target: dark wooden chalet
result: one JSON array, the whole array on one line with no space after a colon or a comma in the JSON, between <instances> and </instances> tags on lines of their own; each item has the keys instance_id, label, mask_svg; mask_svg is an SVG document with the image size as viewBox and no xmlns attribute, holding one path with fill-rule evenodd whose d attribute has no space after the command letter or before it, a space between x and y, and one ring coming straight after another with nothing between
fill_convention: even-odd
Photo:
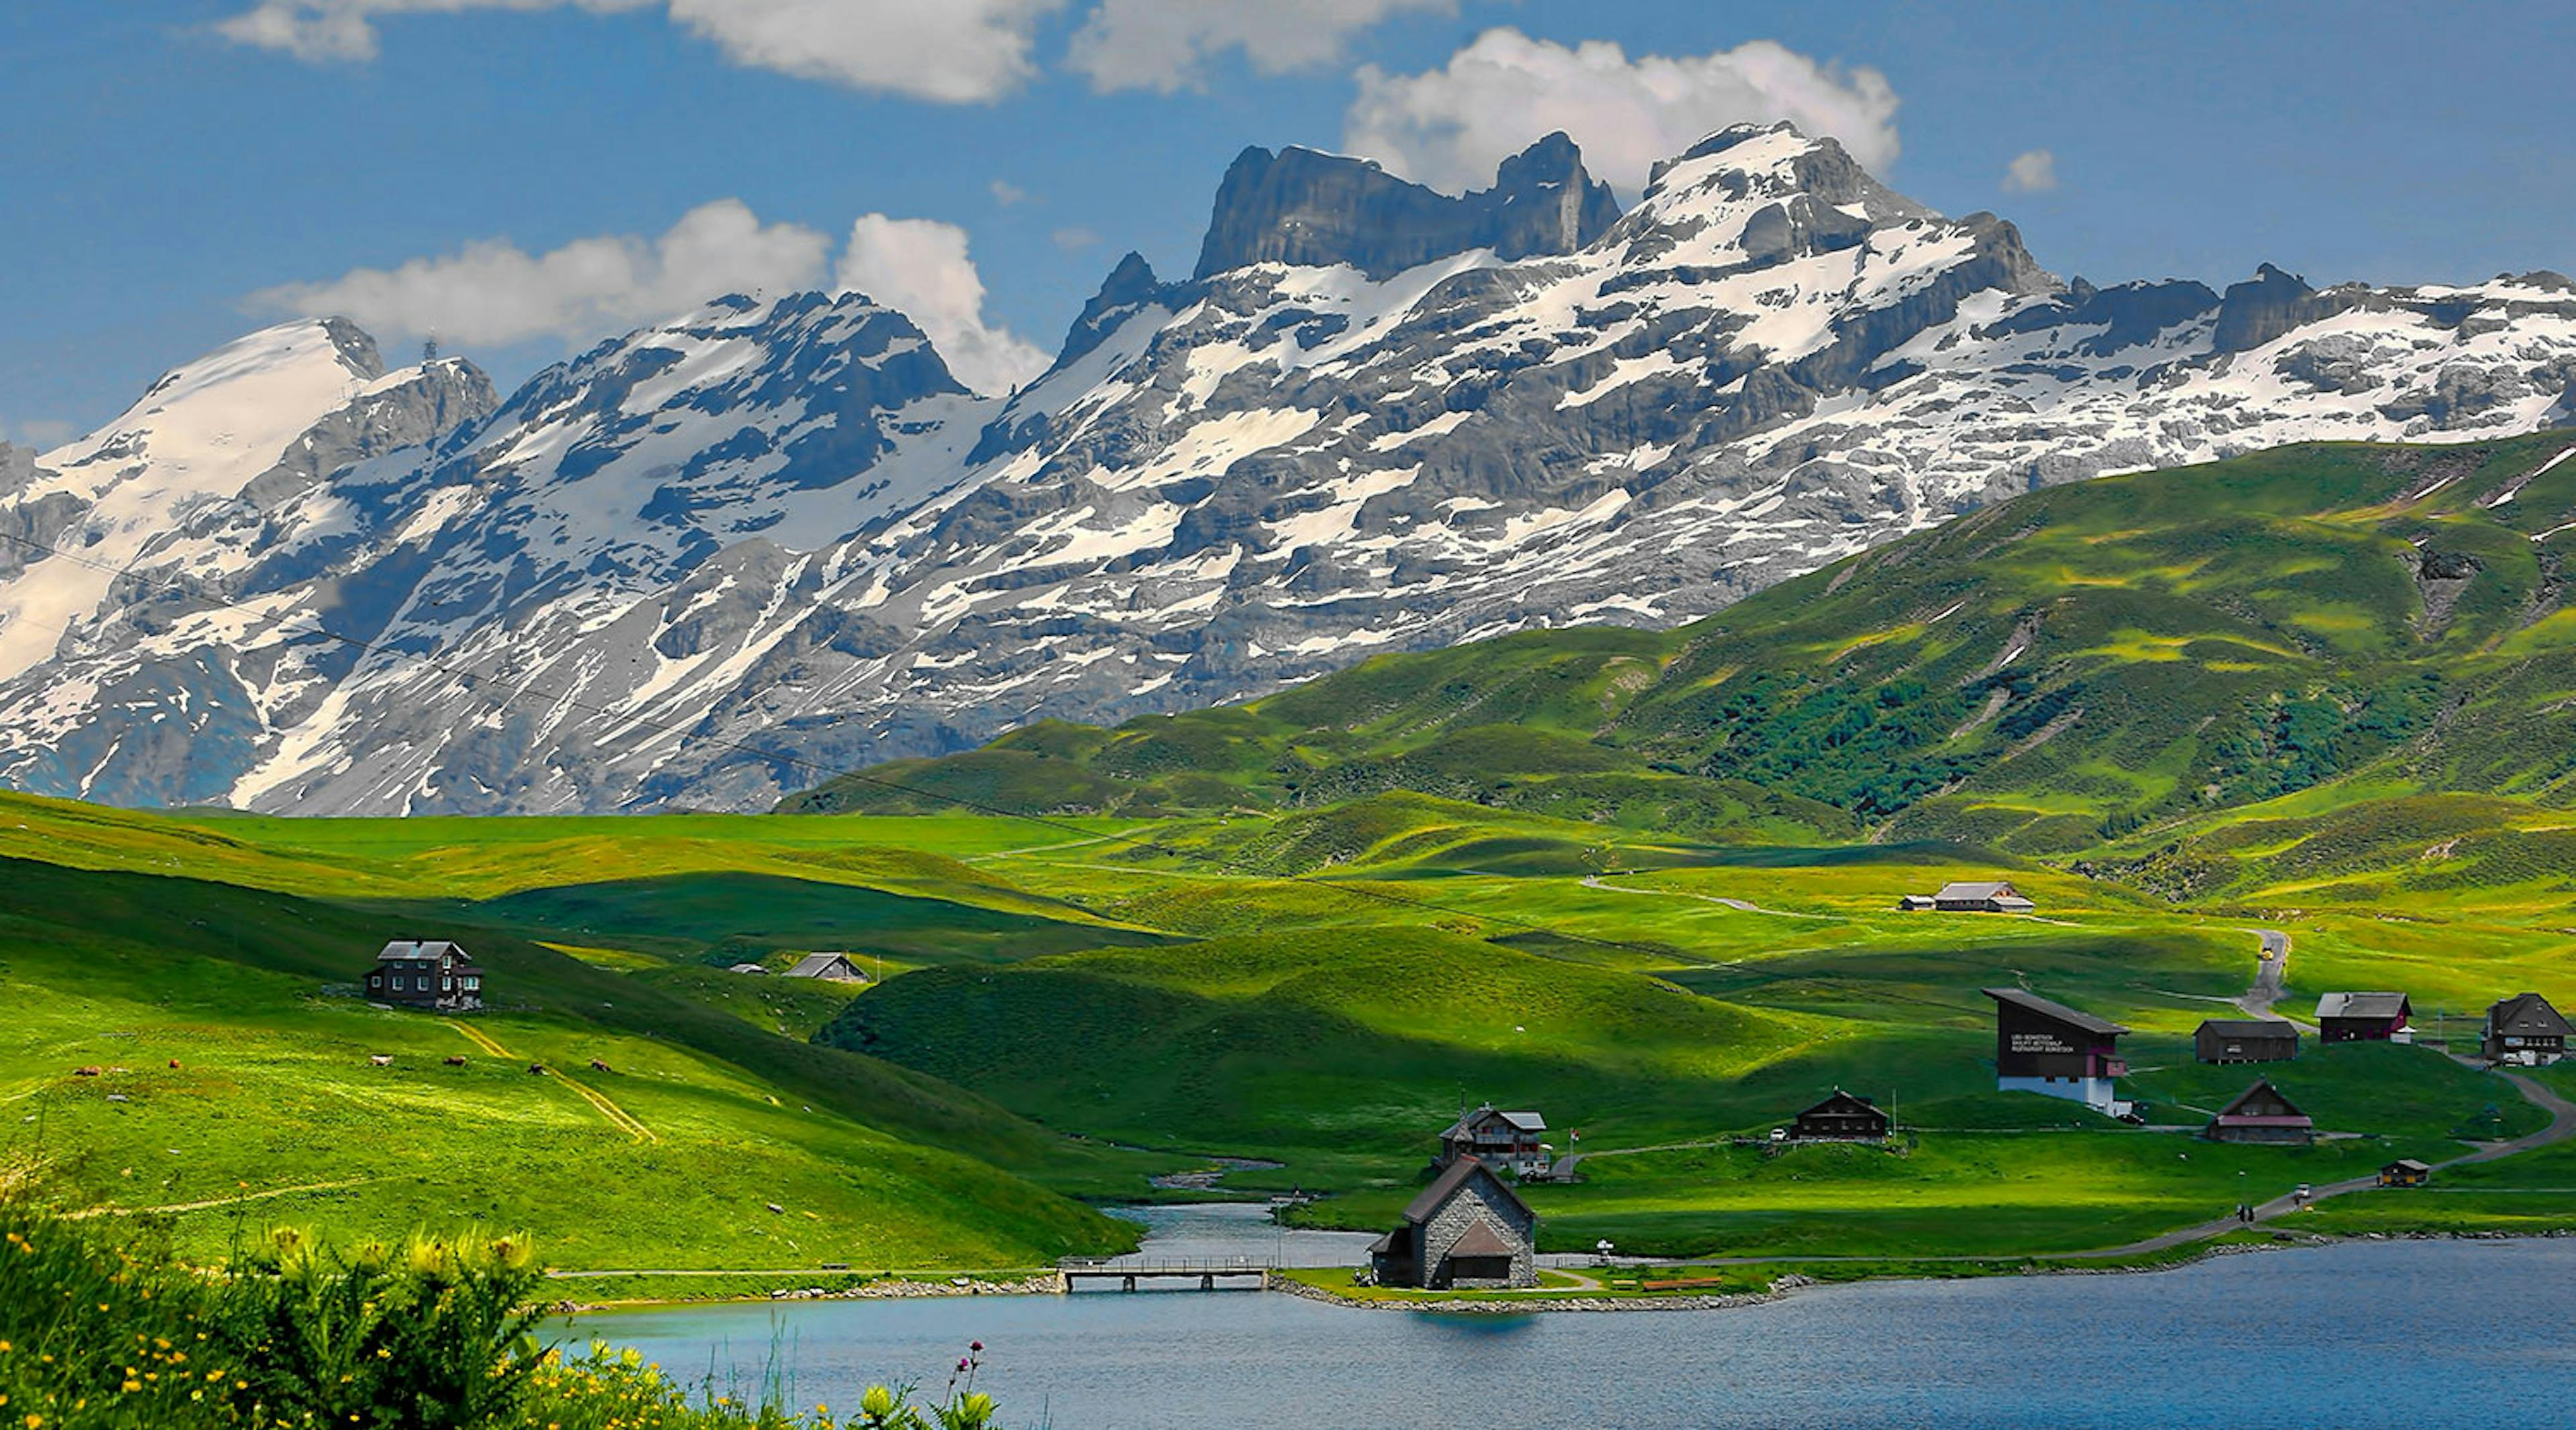
<instances>
[{"instance_id":1,"label":"dark wooden chalet","mask_svg":"<svg viewBox=\"0 0 2576 1430\"><path fill-rule=\"evenodd\" d=\"M2316 1008L2320 1042L2327 1044L2360 1041L2411 1041L2411 1003L2403 992L2339 992L2322 995Z\"/></svg>"},{"instance_id":2,"label":"dark wooden chalet","mask_svg":"<svg viewBox=\"0 0 2576 1430\"><path fill-rule=\"evenodd\" d=\"M2129 1029L2017 988L1989 988L1982 991L1997 1003L1997 1086L2004 1091L2029 1091L2085 1103L2113 1116L2127 1116L2131 1105L2118 1099L2115 1080L2128 1072L2116 1049L2116 1040Z\"/></svg>"},{"instance_id":3,"label":"dark wooden chalet","mask_svg":"<svg viewBox=\"0 0 2576 1430\"><path fill-rule=\"evenodd\" d=\"M1549 1152L1539 1138L1547 1130L1543 1116L1533 1111L1502 1111L1487 1103L1463 1115L1441 1134L1437 1166L1446 1168L1463 1158L1473 1158L1524 1177L1541 1175L1549 1168Z\"/></svg>"},{"instance_id":4,"label":"dark wooden chalet","mask_svg":"<svg viewBox=\"0 0 2576 1430\"><path fill-rule=\"evenodd\" d=\"M2259 1079L2208 1122L2203 1135L2213 1141L2239 1143L2292 1144L2304 1145L2314 1140L2314 1122L2265 1079Z\"/></svg>"},{"instance_id":5,"label":"dark wooden chalet","mask_svg":"<svg viewBox=\"0 0 2576 1430\"><path fill-rule=\"evenodd\" d=\"M1884 1139L1890 1132L1890 1116L1866 1098L1851 1094L1837 1088L1827 1099L1799 1113L1788 1128L1788 1137L1795 1140L1829 1140L1858 1141Z\"/></svg>"},{"instance_id":6,"label":"dark wooden chalet","mask_svg":"<svg viewBox=\"0 0 2576 1430\"><path fill-rule=\"evenodd\" d=\"M1536 1286L1535 1237L1536 1213L1483 1161L1465 1156L1449 1164L1405 1209L1397 1226L1370 1246L1372 1275L1377 1285L1434 1289L1515 1289Z\"/></svg>"},{"instance_id":7,"label":"dark wooden chalet","mask_svg":"<svg viewBox=\"0 0 2576 1430\"><path fill-rule=\"evenodd\" d=\"M2433 1170L2431 1166L2417 1159L2408 1158L2394 1161L2382 1167L2377 1175L2377 1184L2382 1187L2418 1187L2428 1183Z\"/></svg>"},{"instance_id":8,"label":"dark wooden chalet","mask_svg":"<svg viewBox=\"0 0 2576 1430\"><path fill-rule=\"evenodd\" d=\"M483 972L459 946L451 942L399 940L386 944L363 980L368 1000L401 1006L457 1011L480 1009Z\"/></svg>"},{"instance_id":9,"label":"dark wooden chalet","mask_svg":"<svg viewBox=\"0 0 2576 1430\"><path fill-rule=\"evenodd\" d=\"M828 952L809 954L785 972L784 977L815 979L833 982L864 983L870 980L845 953Z\"/></svg>"},{"instance_id":10,"label":"dark wooden chalet","mask_svg":"<svg viewBox=\"0 0 2576 1430\"><path fill-rule=\"evenodd\" d=\"M2568 1037L2576 1030L2543 996L2529 991L2496 1002L2488 1009L2482 1036L2482 1049L2489 1063L2534 1066L2553 1064L2566 1054Z\"/></svg>"},{"instance_id":11,"label":"dark wooden chalet","mask_svg":"<svg viewBox=\"0 0 2576 1430\"><path fill-rule=\"evenodd\" d=\"M2279 1019L2210 1019L2200 1024L2195 1035L2196 1058L2202 1063L2217 1064L2249 1063L2292 1060L2298 1056L2298 1030L2295 1024Z\"/></svg>"}]
</instances>

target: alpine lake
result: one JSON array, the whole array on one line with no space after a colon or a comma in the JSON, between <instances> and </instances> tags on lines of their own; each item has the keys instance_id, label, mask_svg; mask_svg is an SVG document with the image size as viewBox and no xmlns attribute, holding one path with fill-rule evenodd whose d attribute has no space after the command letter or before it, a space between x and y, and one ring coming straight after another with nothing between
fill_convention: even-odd
<instances>
[{"instance_id":1,"label":"alpine lake","mask_svg":"<svg viewBox=\"0 0 2576 1430\"><path fill-rule=\"evenodd\" d=\"M971 1341L985 1343L976 1387L998 1397L1006 1424L1066 1430L1193 1430L1257 1424L1348 1430L1441 1423L1542 1427L2154 1426L2235 1427L2263 1423L2364 1427L2440 1425L2498 1385L2576 1385L2576 1239L2353 1241L2228 1255L2151 1273L1878 1282L1807 1288L1770 1302L1718 1310L1439 1313L1338 1307L1276 1292L1091 1289L1068 1295L787 1301L582 1314L565 1333L635 1346L682 1382L741 1397L769 1390L791 1406L853 1407L868 1384L911 1382L935 1396ZM1361 1260L1366 1235L1277 1229L1262 1206L1216 1205L1135 1209L1149 1236L1134 1260L1341 1266ZM2527 1404L2513 1412L2524 1423L2566 1423L2567 1406Z\"/></svg>"}]
</instances>

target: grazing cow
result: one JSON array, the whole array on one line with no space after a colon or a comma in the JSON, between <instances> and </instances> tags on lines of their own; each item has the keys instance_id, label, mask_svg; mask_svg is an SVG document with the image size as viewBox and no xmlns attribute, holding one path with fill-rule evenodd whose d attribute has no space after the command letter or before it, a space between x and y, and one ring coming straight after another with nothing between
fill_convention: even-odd
<instances>
[{"instance_id":1,"label":"grazing cow","mask_svg":"<svg viewBox=\"0 0 2576 1430\"><path fill-rule=\"evenodd\" d=\"M169 1060L169 1067L172 1069L179 1069L182 1065L179 1059L174 1058Z\"/></svg>"},{"instance_id":2,"label":"grazing cow","mask_svg":"<svg viewBox=\"0 0 2576 1430\"><path fill-rule=\"evenodd\" d=\"M593 1071L605 1074L612 1073L610 1066L600 1059L591 1059L589 1065Z\"/></svg>"},{"instance_id":3,"label":"grazing cow","mask_svg":"<svg viewBox=\"0 0 2576 1430\"><path fill-rule=\"evenodd\" d=\"M370 1064L377 1067L390 1066L393 1061L392 1055L370 1055L369 1060Z\"/></svg>"},{"instance_id":4,"label":"grazing cow","mask_svg":"<svg viewBox=\"0 0 2576 1430\"><path fill-rule=\"evenodd\" d=\"M467 1058L462 1055L450 1055L443 1060L445 1066L460 1067L467 1065Z\"/></svg>"},{"instance_id":5,"label":"grazing cow","mask_svg":"<svg viewBox=\"0 0 2576 1430\"><path fill-rule=\"evenodd\" d=\"M98 1077L102 1075L102 1068L95 1065L74 1068L74 1075L81 1077Z\"/></svg>"},{"instance_id":6,"label":"grazing cow","mask_svg":"<svg viewBox=\"0 0 2576 1430\"><path fill-rule=\"evenodd\" d=\"M529 1066L528 1071L531 1075L544 1076L547 1071L546 1067L541 1063L536 1063Z\"/></svg>"}]
</instances>

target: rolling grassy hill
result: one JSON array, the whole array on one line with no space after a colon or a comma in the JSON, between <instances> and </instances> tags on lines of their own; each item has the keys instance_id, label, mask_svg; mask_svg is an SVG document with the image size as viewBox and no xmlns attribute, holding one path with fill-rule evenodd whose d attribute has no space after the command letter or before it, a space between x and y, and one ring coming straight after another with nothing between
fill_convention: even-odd
<instances>
[{"instance_id":1,"label":"rolling grassy hill","mask_svg":"<svg viewBox=\"0 0 2576 1430\"><path fill-rule=\"evenodd\" d=\"M2299 446L2210 465L2048 488L1846 561L1667 634L1591 629L1531 633L1435 653L1386 657L1259 702L1099 729L1039 724L965 756L884 766L868 777L1013 808L1130 812L1322 809L1347 826L1355 800L1399 790L1639 833L1758 845L1913 839L2096 864L2173 895L2327 891L2328 898L2564 880L2576 875L2576 649L2564 567L2576 540L2576 468L2564 433L2452 447ZM923 810L936 799L847 779L788 802L788 810ZM1354 837L1306 842L1267 834L1244 852L1292 870L1365 852ZM2428 864L2389 878L2394 857Z\"/></svg>"},{"instance_id":2,"label":"rolling grassy hill","mask_svg":"<svg viewBox=\"0 0 2576 1430\"><path fill-rule=\"evenodd\" d=\"M285 820L205 812L144 814L0 795L0 998L0 1157L41 1162L61 1204L98 1215L166 1215L198 1250L269 1219L371 1234L425 1221L534 1225L558 1262L594 1267L987 1266L1118 1246L1128 1234L1074 1201L1154 1196L1146 1177L1225 1156L1276 1160L1228 1186L1329 1191L1305 1216L1370 1226L1408 1196L1435 1133L1466 1099L1536 1106L1590 1158L1583 1183L1539 1191L1551 1242L1685 1253L2012 1251L2092 1246L2196 1219L2238 1198L2535 1125L2513 1090L2428 1048L2319 1051L2281 1077L2343 1139L2310 1149L2203 1150L2041 1098L1993 1093L1987 984L2017 983L2130 1024L2134 1091L2186 1126L2250 1077L2191 1064L2189 1032L2247 987L2258 926L2293 935L2286 1011L2332 988L2405 987L2432 1037L2462 1036L2490 998L2533 987L2576 1007L2575 702L2559 564L2576 519L2576 464L2548 437L2448 449L2310 448L2044 491L1826 570L1680 632L1551 631L1371 664L1252 704L1097 729L1042 723L968 755L883 768L791 802L801 818ZM459 937L495 971L493 1010L461 1021L375 1010L340 990L388 936ZM1732 1147L1839 1085L1893 1101L1918 1137L1901 1153L1762 1156ZM2477 1168L2474 1203L2421 1201L2428 1225L2576 1225L2558 1158ZM1896 895L2005 872L2040 904L2028 919L1903 915ZM856 993L725 971L820 948L851 950L888 981ZM1049 819L961 815L924 790ZM2404 1223L2386 1208L2336 1211L2355 1226Z\"/></svg>"}]
</instances>

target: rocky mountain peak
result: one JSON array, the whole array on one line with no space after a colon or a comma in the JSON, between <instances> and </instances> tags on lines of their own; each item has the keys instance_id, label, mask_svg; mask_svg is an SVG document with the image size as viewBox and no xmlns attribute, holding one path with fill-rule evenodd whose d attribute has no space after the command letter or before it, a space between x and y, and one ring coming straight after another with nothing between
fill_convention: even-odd
<instances>
[{"instance_id":1,"label":"rocky mountain peak","mask_svg":"<svg viewBox=\"0 0 2576 1430\"><path fill-rule=\"evenodd\" d=\"M1388 174L1374 161L1292 147L1275 152L1249 147L1230 166L1219 189L1195 274L1200 279L1258 263L1275 262L1298 266L1350 265L1378 279L1427 262L1481 247L1507 260L1576 252L1619 218L1619 204L1607 185L1589 178L1574 142L1560 131L1501 163L1495 186L1457 198Z\"/></svg>"}]
</instances>

